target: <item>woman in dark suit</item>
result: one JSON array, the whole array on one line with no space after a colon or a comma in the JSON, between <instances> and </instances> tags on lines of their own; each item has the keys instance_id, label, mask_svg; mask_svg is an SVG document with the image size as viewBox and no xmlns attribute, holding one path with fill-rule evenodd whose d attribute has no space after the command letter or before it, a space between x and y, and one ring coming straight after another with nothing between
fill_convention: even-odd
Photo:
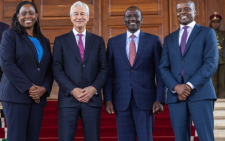
<instances>
[{"instance_id":1,"label":"woman in dark suit","mask_svg":"<svg viewBox=\"0 0 225 141\"><path fill-rule=\"evenodd\" d=\"M39 141L39 135L43 117L44 107L46 104L46 97L48 97L51 91L53 79L51 67L51 59L50 44L48 39L44 37L40 30L37 7L31 2L27 1L23 1L17 6L16 11L13 17L12 22L12 28L4 32L2 40L0 47L0 64L3 71L3 74L0 87L0 99L2 103L7 125L8 131L7 137L7 141Z\"/></svg>"}]
</instances>

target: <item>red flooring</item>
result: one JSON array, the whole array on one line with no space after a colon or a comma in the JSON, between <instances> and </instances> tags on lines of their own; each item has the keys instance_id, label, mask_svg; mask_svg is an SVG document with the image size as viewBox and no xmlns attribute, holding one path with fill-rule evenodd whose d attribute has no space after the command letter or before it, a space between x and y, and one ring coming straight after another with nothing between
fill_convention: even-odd
<instances>
[{"instance_id":1,"label":"red flooring","mask_svg":"<svg viewBox=\"0 0 225 141\"><path fill-rule=\"evenodd\" d=\"M57 107L58 101L48 101L48 104L46 108L45 106L43 121L40 134L40 138L39 141L58 141L58 112ZM155 125L153 135L153 141L175 141L174 136L170 120L169 112L167 104L165 107L164 105L164 111L160 114L156 114L155 117ZM116 120L115 115L109 115L104 112L104 108L102 108L101 119L100 141L118 141L117 134L116 124ZM79 141L84 141L81 122L79 121L78 126L75 138L74 140ZM0 128L0 138L4 138L5 134L4 132L4 128ZM195 130L193 126L192 125L191 135L194 136L195 134ZM198 137L194 137L194 141L199 141Z\"/></svg>"},{"instance_id":2,"label":"red flooring","mask_svg":"<svg viewBox=\"0 0 225 141\"><path fill-rule=\"evenodd\" d=\"M40 141L57 141L58 139L58 116L57 105L57 101L48 101L48 106L46 107L45 108L43 121L40 136ZM171 124L170 119L169 112L167 104L165 107L164 105L164 112L160 114L156 114L155 117L155 125L153 135L153 140L156 141L174 141L174 135ZM109 115L104 112L104 108L102 108L101 119L101 131L100 133L101 141L118 141L117 134L116 124L116 120L115 115ZM75 139L77 141L84 141L81 123L79 119L79 121ZM192 128L192 136L194 136L195 132L195 130L193 126ZM198 141L198 137L194 137L194 141Z\"/></svg>"}]
</instances>

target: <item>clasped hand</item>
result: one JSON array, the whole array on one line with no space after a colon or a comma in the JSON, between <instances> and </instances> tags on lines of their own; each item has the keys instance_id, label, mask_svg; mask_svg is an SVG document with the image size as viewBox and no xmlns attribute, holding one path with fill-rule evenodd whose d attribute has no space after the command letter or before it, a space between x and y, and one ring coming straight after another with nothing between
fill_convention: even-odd
<instances>
[{"instance_id":1,"label":"clasped hand","mask_svg":"<svg viewBox=\"0 0 225 141\"><path fill-rule=\"evenodd\" d=\"M83 103L87 103L97 91L93 86L90 86L83 89L79 88L74 88L71 92L71 93L78 101Z\"/></svg>"},{"instance_id":2,"label":"clasped hand","mask_svg":"<svg viewBox=\"0 0 225 141\"><path fill-rule=\"evenodd\" d=\"M158 102L160 101L155 101L153 105L153 113L159 114L159 113L163 112L163 107L162 103Z\"/></svg>"},{"instance_id":3,"label":"clasped hand","mask_svg":"<svg viewBox=\"0 0 225 141\"><path fill-rule=\"evenodd\" d=\"M32 99L36 102L34 103L39 103L40 102L40 98L46 91L46 89L45 88L41 86L34 85L29 89L29 93L30 95L28 96L32 97Z\"/></svg>"},{"instance_id":4,"label":"clasped hand","mask_svg":"<svg viewBox=\"0 0 225 141\"><path fill-rule=\"evenodd\" d=\"M185 84L179 84L175 86L174 89L178 95L178 100L182 101L186 100L186 98L190 95L191 91L191 87L189 85Z\"/></svg>"}]
</instances>

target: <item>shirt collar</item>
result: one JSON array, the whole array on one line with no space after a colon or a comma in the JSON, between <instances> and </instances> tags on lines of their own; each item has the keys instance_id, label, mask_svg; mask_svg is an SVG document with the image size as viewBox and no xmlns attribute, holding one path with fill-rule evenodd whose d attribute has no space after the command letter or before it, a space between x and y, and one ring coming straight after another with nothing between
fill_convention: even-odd
<instances>
[{"instance_id":1,"label":"shirt collar","mask_svg":"<svg viewBox=\"0 0 225 141\"><path fill-rule=\"evenodd\" d=\"M184 26L188 26L192 28L194 28L194 27L196 23L197 22L193 21L187 25L181 25L180 23L180 29L183 29Z\"/></svg>"},{"instance_id":2,"label":"shirt collar","mask_svg":"<svg viewBox=\"0 0 225 141\"><path fill-rule=\"evenodd\" d=\"M73 27L73 32L75 36L78 34L79 34L81 33L78 33ZM86 28L81 34L84 34L82 35L86 36Z\"/></svg>"},{"instance_id":3,"label":"shirt collar","mask_svg":"<svg viewBox=\"0 0 225 141\"><path fill-rule=\"evenodd\" d=\"M140 33L140 29L134 33L135 37L139 37ZM127 30L127 38L131 38L129 37L133 34Z\"/></svg>"}]
</instances>

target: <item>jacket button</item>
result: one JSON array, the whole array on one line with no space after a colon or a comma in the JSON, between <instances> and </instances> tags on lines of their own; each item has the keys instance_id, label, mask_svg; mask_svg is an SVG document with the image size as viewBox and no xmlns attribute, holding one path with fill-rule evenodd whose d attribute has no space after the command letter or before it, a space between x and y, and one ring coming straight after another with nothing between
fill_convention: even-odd
<instances>
[{"instance_id":1,"label":"jacket button","mask_svg":"<svg viewBox=\"0 0 225 141\"><path fill-rule=\"evenodd\" d=\"M131 72L134 72L134 70L131 70Z\"/></svg>"},{"instance_id":2,"label":"jacket button","mask_svg":"<svg viewBox=\"0 0 225 141\"><path fill-rule=\"evenodd\" d=\"M184 61L181 62L184 63Z\"/></svg>"},{"instance_id":3,"label":"jacket button","mask_svg":"<svg viewBox=\"0 0 225 141\"><path fill-rule=\"evenodd\" d=\"M85 65L82 66L85 67Z\"/></svg>"},{"instance_id":4,"label":"jacket button","mask_svg":"<svg viewBox=\"0 0 225 141\"><path fill-rule=\"evenodd\" d=\"M40 68L36 69L39 71L40 71Z\"/></svg>"}]
</instances>

